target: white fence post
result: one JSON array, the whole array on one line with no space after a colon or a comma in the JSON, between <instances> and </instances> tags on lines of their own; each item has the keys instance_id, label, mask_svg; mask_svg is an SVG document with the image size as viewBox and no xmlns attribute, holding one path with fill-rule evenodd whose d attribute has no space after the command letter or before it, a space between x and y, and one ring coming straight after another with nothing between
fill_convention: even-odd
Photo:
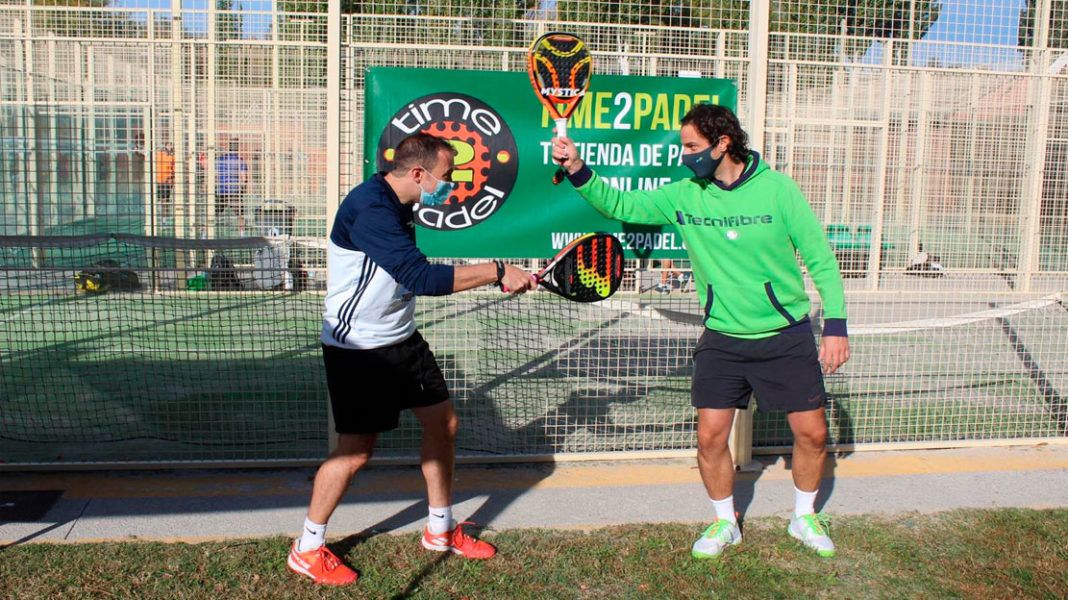
<instances>
[{"instance_id":1,"label":"white fence post","mask_svg":"<svg viewBox=\"0 0 1068 600\"><path fill-rule=\"evenodd\" d=\"M341 19L340 2L330 2L328 10L327 37L327 131L326 191L326 236L331 231L335 215L341 199L340 174L340 136L341 132L340 119L340 90L341 74L340 69L341 47ZM328 401L327 405L328 425L328 445L331 452L336 448L338 437L334 429L332 413Z\"/></svg>"},{"instance_id":2,"label":"white fence post","mask_svg":"<svg viewBox=\"0 0 1068 600\"><path fill-rule=\"evenodd\" d=\"M883 261L882 248L884 234L887 179L886 175L889 159L891 110L889 99L892 93L893 74L892 69L892 59L894 50L893 41L886 41L884 48L884 54L881 75L883 93L880 99L880 120L878 142L878 161L875 174L875 187L873 212L871 216L872 227L867 269L867 287L871 290L878 290L881 274L880 269Z\"/></svg>"},{"instance_id":3,"label":"white fence post","mask_svg":"<svg viewBox=\"0 0 1068 600\"><path fill-rule=\"evenodd\" d=\"M764 152L765 130L767 103L767 78L769 54L770 16L770 0L752 0L750 4L749 55L746 110L747 114L747 130L751 147ZM736 467L743 468L752 462L752 435L755 404L751 402L747 410L737 412L731 432L729 445Z\"/></svg>"},{"instance_id":4,"label":"white fence post","mask_svg":"<svg viewBox=\"0 0 1068 600\"><path fill-rule=\"evenodd\" d=\"M1031 118L1029 122L1027 174L1025 178L1025 187L1021 194L1019 256L1017 267L1019 289L1023 292L1031 292L1032 276L1039 267L1041 232L1041 209L1049 127L1051 92L1050 53L1047 47L1051 14L1050 0L1038 0L1035 10L1032 69L1036 76L1028 83L1029 98L1033 98Z\"/></svg>"}]
</instances>

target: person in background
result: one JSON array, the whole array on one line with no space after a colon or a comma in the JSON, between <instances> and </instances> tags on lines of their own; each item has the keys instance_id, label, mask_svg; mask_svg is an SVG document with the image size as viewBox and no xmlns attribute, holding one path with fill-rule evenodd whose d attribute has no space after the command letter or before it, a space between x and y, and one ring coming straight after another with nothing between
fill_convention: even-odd
<instances>
[{"instance_id":1,"label":"person in background","mask_svg":"<svg viewBox=\"0 0 1068 600\"><path fill-rule=\"evenodd\" d=\"M239 141L235 139L230 139L227 150L216 155L216 215L219 216L228 210L236 216L239 230L244 229L245 200L249 178L249 171L248 164L239 154Z\"/></svg>"},{"instance_id":2,"label":"person in background","mask_svg":"<svg viewBox=\"0 0 1068 600\"><path fill-rule=\"evenodd\" d=\"M175 178L175 159L173 145L167 141L155 155L155 165L156 175L157 197L161 214L165 219L172 216L171 204Z\"/></svg>"}]
</instances>

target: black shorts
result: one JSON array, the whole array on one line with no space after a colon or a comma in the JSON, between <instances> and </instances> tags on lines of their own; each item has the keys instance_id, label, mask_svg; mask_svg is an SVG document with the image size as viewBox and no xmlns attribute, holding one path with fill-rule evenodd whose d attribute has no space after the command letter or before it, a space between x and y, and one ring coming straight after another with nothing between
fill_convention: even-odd
<instances>
[{"instance_id":1,"label":"black shorts","mask_svg":"<svg viewBox=\"0 0 1068 600\"><path fill-rule=\"evenodd\" d=\"M746 408L751 394L755 392L758 408L763 411L781 411L794 412L818 409L826 403L826 393L816 345L811 333L782 333L763 339L740 339L706 329L699 340L694 352L694 374L691 393L692 403L696 408Z\"/></svg>"},{"instance_id":2,"label":"black shorts","mask_svg":"<svg viewBox=\"0 0 1068 600\"><path fill-rule=\"evenodd\" d=\"M323 345L323 355L336 432L347 434L361 434L383 432L398 428L400 412L407 409L435 405L448 399L449 395L443 375L427 343L417 330L412 336L394 345L374 349L360 350Z\"/></svg>"}]
</instances>

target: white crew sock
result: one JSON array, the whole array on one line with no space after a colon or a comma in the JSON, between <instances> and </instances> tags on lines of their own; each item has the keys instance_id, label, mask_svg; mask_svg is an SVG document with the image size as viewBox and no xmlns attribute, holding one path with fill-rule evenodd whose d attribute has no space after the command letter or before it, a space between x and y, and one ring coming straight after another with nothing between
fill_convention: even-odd
<instances>
[{"instance_id":1,"label":"white crew sock","mask_svg":"<svg viewBox=\"0 0 1068 600\"><path fill-rule=\"evenodd\" d=\"M326 524L318 524L306 518L304 522L304 526L302 535L298 545L298 552L305 552L316 549L324 545L325 539Z\"/></svg>"},{"instance_id":2,"label":"white crew sock","mask_svg":"<svg viewBox=\"0 0 1068 600\"><path fill-rule=\"evenodd\" d=\"M818 489L811 492L805 492L795 487L795 503L794 514L795 518L804 515L815 513L814 505L818 491Z\"/></svg>"},{"instance_id":3,"label":"white crew sock","mask_svg":"<svg viewBox=\"0 0 1068 600\"><path fill-rule=\"evenodd\" d=\"M714 507L716 513L717 519L726 519L736 524L737 520L735 511L733 495L732 495L720 500L710 499Z\"/></svg>"},{"instance_id":4,"label":"white crew sock","mask_svg":"<svg viewBox=\"0 0 1068 600\"><path fill-rule=\"evenodd\" d=\"M445 507L429 507L429 515L428 524L431 533L436 534L444 533L453 529L454 527L452 515L452 505Z\"/></svg>"}]
</instances>

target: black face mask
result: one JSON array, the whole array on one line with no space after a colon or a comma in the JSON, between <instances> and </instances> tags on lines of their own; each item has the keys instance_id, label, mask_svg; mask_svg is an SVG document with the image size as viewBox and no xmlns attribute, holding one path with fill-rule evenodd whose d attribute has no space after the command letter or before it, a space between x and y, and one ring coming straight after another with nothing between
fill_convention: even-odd
<instances>
[{"instance_id":1,"label":"black face mask","mask_svg":"<svg viewBox=\"0 0 1068 600\"><path fill-rule=\"evenodd\" d=\"M712 153L713 145L703 150L695 153L682 155L681 159L684 165L688 167L698 178L711 179L723 158L723 154L718 158L713 158Z\"/></svg>"}]
</instances>

